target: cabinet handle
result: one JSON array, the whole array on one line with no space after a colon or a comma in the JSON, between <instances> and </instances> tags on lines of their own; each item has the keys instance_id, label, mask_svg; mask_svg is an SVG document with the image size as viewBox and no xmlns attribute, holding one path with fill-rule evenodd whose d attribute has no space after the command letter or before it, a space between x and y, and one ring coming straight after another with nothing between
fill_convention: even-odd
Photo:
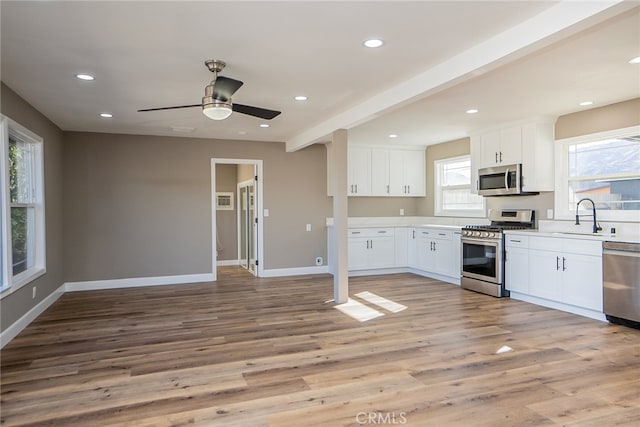
<instances>
[{"instance_id":1,"label":"cabinet handle","mask_svg":"<svg viewBox=\"0 0 640 427\"><path fill-rule=\"evenodd\" d=\"M495 163L498 163L498 152L495 152Z\"/></svg>"},{"instance_id":2,"label":"cabinet handle","mask_svg":"<svg viewBox=\"0 0 640 427\"><path fill-rule=\"evenodd\" d=\"M390 191L390 187L388 184L386 187L386 191L389 195Z\"/></svg>"},{"instance_id":3,"label":"cabinet handle","mask_svg":"<svg viewBox=\"0 0 640 427\"><path fill-rule=\"evenodd\" d=\"M407 187L407 194L410 194L411 193L410 186L409 184Z\"/></svg>"},{"instance_id":4,"label":"cabinet handle","mask_svg":"<svg viewBox=\"0 0 640 427\"><path fill-rule=\"evenodd\" d=\"M559 270L560 269L559 262L559 258L557 255L556 260L556 270Z\"/></svg>"},{"instance_id":5,"label":"cabinet handle","mask_svg":"<svg viewBox=\"0 0 640 427\"><path fill-rule=\"evenodd\" d=\"M361 234L361 232L359 231L352 231L351 234Z\"/></svg>"},{"instance_id":6,"label":"cabinet handle","mask_svg":"<svg viewBox=\"0 0 640 427\"><path fill-rule=\"evenodd\" d=\"M521 240L510 239L509 241L511 242L520 243L521 243Z\"/></svg>"},{"instance_id":7,"label":"cabinet handle","mask_svg":"<svg viewBox=\"0 0 640 427\"><path fill-rule=\"evenodd\" d=\"M382 231L378 231L377 233L381 234L385 234L388 232L385 230L380 230Z\"/></svg>"},{"instance_id":8,"label":"cabinet handle","mask_svg":"<svg viewBox=\"0 0 640 427\"><path fill-rule=\"evenodd\" d=\"M358 192L358 188L356 183L355 185L355 192L357 195Z\"/></svg>"},{"instance_id":9,"label":"cabinet handle","mask_svg":"<svg viewBox=\"0 0 640 427\"><path fill-rule=\"evenodd\" d=\"M502 154L503 154L500 150L499 155L499 160L501 164L502 162Z\"/></svg>"},{"instance_id":10,"label":"cabinet handle","mask_svg":"<svg viewBox=\"0 0 640 427\"><path fill-rule=\"evenodd\" d=\"M476 181L476 185L478 192L479 190L479 179L477 179Z\"/></svg>"},{"instance_id":11,"label":"cabinet handle","mask_svg":"<svg viewBox=\"0 0 640 427\"><path fill-rule=\"evenodd\" d=\"M438 233L438 235L442 236L446 236L446 233Z\"/></svg>"},{"instance_id":12,"label":"cabinet handle","mask_svg":"<svg viewBox=\"0 0 640 427\"><path fill-rule=\"evenodd\" d=\"M436 242L433 242L433 250L436 251Z\"/></svg>"},{"instance_id":13,"label":"cabinet handle","mask_svg":"<svg viewBox=\"0 0 640 427\"><path fill-rule=\"evenodd\" d=\"M374 248L373 247L373 240L370 240L370 249Z\"/></svg>"},{"instance_id":14,"label":"cabinet handle","mask_svg":"<svg viewBox=\"0 0 640 427\"><path fill-rule=\"evenodd\" d=\"M412 230L412 238L415 239L415 230Z\"/></svg>"},{"instance_id":15,"label":"cabinet handle","mask_svg":"<svg viewBox=\"0 0 640 427\"><path fill-rule=\"evenodd\" d=\"M566 271L566 258L564 257L562 257L562 270L565 271Z\"/></svg>"}]
</instances>

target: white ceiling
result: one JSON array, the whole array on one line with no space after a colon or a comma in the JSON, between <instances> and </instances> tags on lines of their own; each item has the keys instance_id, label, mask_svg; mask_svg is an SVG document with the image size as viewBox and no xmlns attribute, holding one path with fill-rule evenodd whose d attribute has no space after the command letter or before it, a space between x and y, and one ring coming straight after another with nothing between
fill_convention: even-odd
<instances>
[{"instance_id":1,"label":"white ceiling","mask_svg":"<svg viewBox=\"0 0 640 427\"><path fill-rule=\"evenodd\" d=\"M1 1L1 80L64 130L288 142L289 149L326 139L332 128L350 128L349 141L358 143L432 144L463 137L481 129L533 116L566 114L580 109L578 102L592 100L595 107L640 96L640 66L627 63L640 53L640 2L603 2L365 1L279 2L263 1L135 2ZM205 118L198 108L139 113L137 109L199 103L207 83L213 78L202 62L216 58L228 62L222 74L245 82L233 98L235 102L283 111L266 130L258 126L265 121L236 113L220 123ZM361 42L374 36L387 42L381 49L365 49ZM79 72L96 75L94 82L82 82L73 77ZM176 133L171 127L196 128L191 133ZM305 102L294 101L293 96L303 94L310 98ZM471 107L481 111L473 116L463 112ZM111 120L98 117L101 112L113 113ZM392 141L386 136L392 132L400 136Z\"/></svg>"}]
</instances>

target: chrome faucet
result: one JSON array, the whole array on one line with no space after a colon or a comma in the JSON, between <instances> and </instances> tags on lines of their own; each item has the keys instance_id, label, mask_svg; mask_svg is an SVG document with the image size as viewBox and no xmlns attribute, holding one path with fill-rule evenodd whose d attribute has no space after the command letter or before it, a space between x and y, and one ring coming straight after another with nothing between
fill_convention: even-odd
<instances>
[{"instance_id":1,"label":"chrome faucet","mask_svg":"<svg viewBox=\"0 0 640 427\"><path fill-rule=\"evenodd\" d=\"M575 225L580 225L580 221L579 219L581 215L580 216L578 213L580 203L584 201L588 201L591 202L592 206L592 215L582 215L583 216L592 216L593 218L593 233L596 233L603 229L597 224L596 213L596 209L595 204L593 200L589 198L583 198L578 201L576 207L576 220Z\"/></svg>"}]
</instances>

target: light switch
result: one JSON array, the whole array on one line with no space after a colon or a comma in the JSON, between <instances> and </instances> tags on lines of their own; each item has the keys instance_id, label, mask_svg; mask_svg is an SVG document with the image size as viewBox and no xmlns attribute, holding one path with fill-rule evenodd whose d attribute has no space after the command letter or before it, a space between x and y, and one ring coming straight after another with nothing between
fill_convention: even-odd
<instances>
[{"instance_id":1,"label":"light switch","mask_svg":"<svg viewBox=\"0 0 640 427\"><path fill-rule=\"evenodd\" d=\"M307 232L311 231L311 224L306 224L306 230Z\"/></svg>"},{"instance_id":2,"label":"light switch","mask_svg":"<svg viewBox=\"0 0 640 427\"><path fill-rule=\"evenodd\" d=\"M263 216L265 217L269 217L269 209L264 208L266 209L263 210Z\"/></svg>"}]
</instances>

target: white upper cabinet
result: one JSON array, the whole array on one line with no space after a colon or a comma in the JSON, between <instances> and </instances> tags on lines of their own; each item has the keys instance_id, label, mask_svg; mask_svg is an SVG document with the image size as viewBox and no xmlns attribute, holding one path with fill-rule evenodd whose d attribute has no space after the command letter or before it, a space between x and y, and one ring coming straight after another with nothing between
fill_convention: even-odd
<instances>
[{"instance_id":1,"label":"white upper cabinet","mask_svg":"<svg viewBox=\"0 0 640 427\"><path fill-rule=\"evenodd\" d=\"M389 196L420 197L425 196L425 154L424 149L392 149L354 146L349 148L349 182L348 195L353 196ZM368 177L367 185L361 181Z\"/></svg>"},{"instance_id":2,"label":"white upper cabinet","mask_svg":"<svg viewBox=\"0 0 640 427\"><path fill-rule=\"evenodd\" d=\"M348 185L348 195L353 196L367 196L371 195L371 149L357 147L348 149L348 176L349 180Z\"/></svg>"},{"instance_id":3,"label":"white upper cabinet","mask_svg":"<svg viewBox=\"0 0 640 427\"><path fill-rule=\"evenodd\" d=\"M528 192L553 191L554 181L553 165L554 123L553 119L543 121L531 121L516 125L471 136L471 150L472 172L476 182L472 187L472 192L477 193L477 170L483 168L516 164L522 164L522 190Z\"/></svg>"},{"instance_id":4,"label":"white upper cabinet","mask_svg":"<svg viewBox=\"0 0 640 427\"><path fill-rule=\"evenodd\" d=\"M519 126L496 131L481 135L480 140L481 145L480 150L482 158L480 165L481 168L522 163L522 128Z\"/></svg>"}]
</instances>

